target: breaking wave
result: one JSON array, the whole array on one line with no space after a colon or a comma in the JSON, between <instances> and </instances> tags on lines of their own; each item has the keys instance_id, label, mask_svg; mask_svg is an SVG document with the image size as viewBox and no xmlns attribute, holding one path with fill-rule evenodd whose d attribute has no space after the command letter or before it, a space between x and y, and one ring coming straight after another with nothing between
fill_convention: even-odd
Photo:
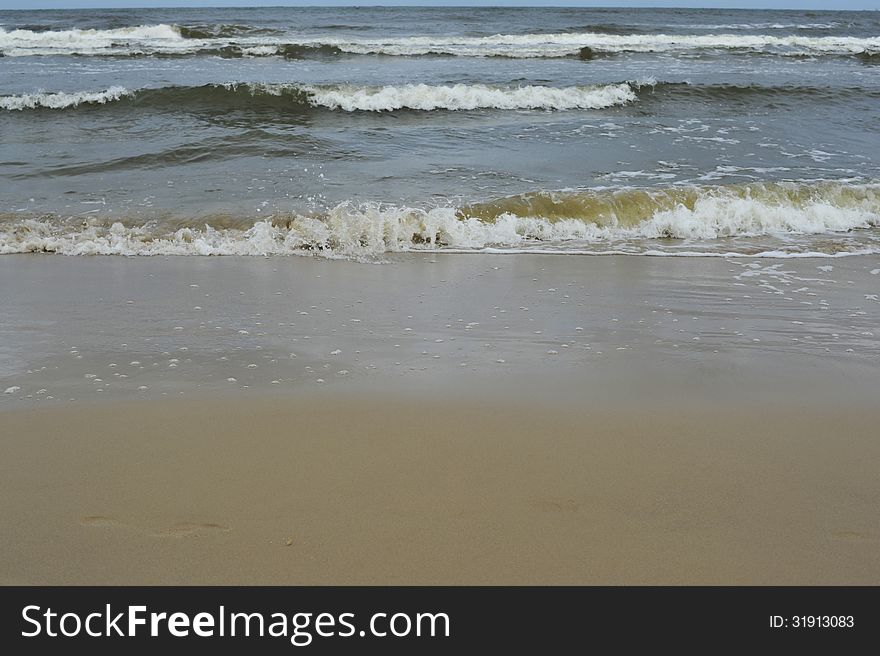
<instances>
[{"instance_id":1,"label":"breaking wave","mask_svg":"<svg viewBox=\"0 0 880 656\"><path fill-rule=\"evenodd\" d=\"M200 24L196 25L176 25L171 27L184 39L210 39L234 37L260 35L274 35L281 34L282 31L270 28L260 27L251 25L231 24Z\"/></svg>"},{"instance_id":2,"label":"breaking wave","mask_svg":"<svg viewBox=\"0 0 880 656\"><path fill-rule=\"evenodd\" d=\"M158 24L111 29L72 29L66 30L0 29L0 53L10 56L49 55L153 55L221 54L225 52L240 52L242 56L288 56L299 48L303 54L325 54L342 53L408 56L429 55L530 58L579 56L584 48L593 53L712 51L740 51L782 55L853 55L880 50L880 37L823 36L726 33L710 34L677 34L611 33L607 30L537 34L500 34L489 36L411 36L364 39L331 36L296 38L268 29L239 25L181 26Z\"/></svg>"},{"instance_id":3,"label":"breaking wave","mask_svg":"<svg viewBox=\"0 0 880 656\"><path fill-rule=\"evenodd\" d=\"M115 51L139 50L145 52L173 48L185 40L172 25L158 24L110 29L74 29L55 31L38 31L26 29L6 30L0 27L0 51L7 56L66 54L111 54Z\"/></svg>"},{"instance_id":4,"label":"breaking wave","mask_svg":"<svg viewBox=\"0 0 880 656\"><path fill-rule=\"evenodd\" d=\"M262 220L225 218L212 224L211 219L140 223L105 220L7 216L0 220L0 254L44 252L79 255L259 255L321 254L333 257L375 257L390 252L430 250L477 251L518 251L535 247L541 252L620 252L634 254L724 255L774 253L780 256L841 255L880 251L874 228L880 227L880 184L852 185L824 181L820 183L761 183L727 186L538 192L459 207L424 209L388 205L343 203L322 214L277 216ZM767 251L742 238L785 238L787 249ZM822 236L822 240L799 245L792 236ZM699 245L699 251L686 251L668 243L683 242ZM860 231L869 235L867 240L842 239Z\"/></svg>"},{"instance_id":5,"label":"breaking wave","mask_svg":"<svg viewBox=\"0 0 880 656\"><path fill-rule=\"evenodd\" d=\"M347 111L382 112L399 110L450 111L490 108L503 110L530 109L556 110L599 109L636 101L638 85L634 83L557 88L544 86L499 87L480 84L433 85L413 84L393 86L366 86L229 83L196 87L169 87L154 89L129 90L122 87L113 87L105 91L64 93L35 93L0 97L0 108L8 110L47 109L64 109L126 100L141 106L180 106L203 104L214 106L270 104L289 109L297 106Z\"/></svg>"},{"instance_id":6,"label":"breaking wave","mask_svg":"<svg viewBox=\"0 0 880 656\"><path fill-rule=\"evenodd\" d=\"M114 86L104 91L92 92L77 92L35 93L7 96L0 96L0 108L7 110L22 111L21 110L42 108L47 109L60 109L73 108L84 105L104 104L117 101L124 97L132 96L132 92L120 86Z\"/></svg>"},{"instance_id":7,"label":"breaking wave","mask_svg":"<svg viewBox=\"0 0 880 656\"><path fill-rule=\"evenodd\" d=\"M233 107L271 108L286 112L319 108L349 112L388 112L400 110L445 111L488 109L513 110L570 110L599 109L624 105L646 99L684 98L704 101L749 102L753 100L801 102L805 100L834 102L863 98L880 98L880 91L872 88L786 85L775 86L716 84L693 84L686 82L658 82L652 79L613 84L563 87L536 85L500 86L480 84L462 84L442 85L408 84L384 86L312 85L289 83L255 83L233 82L192 87L176 86L130 90L118 85L102 91L42 92L0 96L0 109L15 111L42 109L59 110L121 102L128 102L140 107L166 108Z\"/></svg>"},{"instance_id":8,"label":"breaking wave","mask_svg":"<svg viewBox=\"0 0 880 656\"><path fill-rule=\"evenodd\" d=\"M511 110L520 109L567 110L578 109L597 109L626 104L637 99L635 92L629 83L612 85L556 88L542 86L525 86L513 88L500 88L479 84L473 85L431 86L422 84L379 87L353 88L348 87L328 88L312 88L308 90L310 104L346 111L389 111L408 109L427 111L438 110L469 110L487 108Z\"/></svg>"}]
</instances>

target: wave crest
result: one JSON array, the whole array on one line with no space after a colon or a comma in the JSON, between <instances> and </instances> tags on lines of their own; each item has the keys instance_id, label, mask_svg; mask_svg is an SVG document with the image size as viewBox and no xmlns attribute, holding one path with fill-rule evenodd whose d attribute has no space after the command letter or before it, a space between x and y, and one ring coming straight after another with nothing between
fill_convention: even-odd
<instances>
[{"instance_id":1,"label":"wave crest","mask_svg":"<svg viewBox=\"0 0 880 656\"><path fill-rule=\"evenodd\" d=\"M184 39L172 25L158 24L100 30L96 29L74 29L55 31L37 31L25 29L6 30L0 27L0 52L8 56L45 55L54 54L99 54L123 50L157 51L183 43Z\"/></svg>"},{"instance_id":2,"label":"wave crest","mask_svg":"<svg viewBox=\"0 0 880 656\"><path fill-rule=\"evenodd\" d=\"M399 110L449 110L500 109L504 110L533 109L555 110L596 109L625 104L637 100L635 83L558 88L542 86L498 87L479 84L438 85L415 84L391 86L311 85L283 84L229 83L196 87L169 87L134 91L119 87L97 92L51 93L37 93L0 97L0 108L8 110L45 109L62 109L127 100L142 106L192 106L205 103L215 106L238 104L255 106L259 104L278 104L280 109L299 106L353 112L387 112Z\"/></svg>"},{"instance_id":3,"label":"wave crest","mask_svg":"<svg viewBox=\"0 0 880 656\"><path fill-rule=\"evenodd\" d=\"M525 34L499 34L491 36L410 36L375 38L344 38L330 35L302 38L288 36L269 29L240 25L179 26L159 24L101 30L74 29L57 31L18 29L8 31L0 27L0 53L10 56L65 54L90 55L114 55L211 54L225 47L262 48L251 56L281 55L301 47L315 54L344 52L353 54L403 56L436 55L482 57L500 56L517 58L576 57L586 52L595 54L628 52L651 53L702 51L740 51L779 55L853 55L880 50L880 37L820 36L727 33L709 34L676 34L612 33L601 31Z\"/></svg>"},{"instance_id":4,"label":"wave crest","mask_svg":"<svg viewBox=\"0 0 880 656\"><path fill-rule=\"evenodd\" d=\"M624 245L630 252L655 253L667 239L699 243L706 252L714 240L760 236L829 235L825 255L865 251L865 243L850 244L833 235L880 227L880 184L856 185L829 182L812 184L782 183L658 189L592 190L573 192L538 192L465 207L424 209L374 204L343 203L321 215L276 216L268 220L228 219L212 226L210 220L128 225L96 219L83 221L9 216L0 222L0 253L52 252L73 255L281 255L313 253L342 257L374 257L389 252L447 249L457 250L516 249L537 245L549 252L574 244L592 248ZM737 242L723 241L722 252L737 252Z\"/></svg>"},{"instance_id":5,"label":"wave crest","mask_svg":"<svg viewBox=\"0 0 880 656\"><path fill-rule=\"evenodd\" d=\"M225 24L176 25L171 27L181 36L186 39L212 39L245 36L280 34L278 30L250 25L232 24Z\"/></svg>"},{"instance_id":6,"label":"wave crest","mask_svg":"<svg viewBox=\"0 0 880 656\"><path fill-rule=\"evenodd\" d=\"M132 92L120 86L114 86L104 91L92 92L78 92L34 93L0 97L0 108L7 110L20 111L27 109L63 109L93 104L104 104L117 101L125 97L132 96Z\"/></svg>"},{"instance_id":7,"label":"wave crest","mask_svg":"<svg viewBox=\"0 0 880 656\"><path fill-rule=\"evenodd\" d=\"M625 104L636 100L636 95L631 86L627 83L614 85L558 88L542 86L525 86L514 88L499 88L480 84L472 85L432 86L423 84L364 88L341 87L329 89L311 88L309 100L310 104L346 111L391 111L405 109L428 111L441 109L454 111L487 108L511 110L520 109L543 109L547 110L596 109Z\"/></svg>"}]
</instances>

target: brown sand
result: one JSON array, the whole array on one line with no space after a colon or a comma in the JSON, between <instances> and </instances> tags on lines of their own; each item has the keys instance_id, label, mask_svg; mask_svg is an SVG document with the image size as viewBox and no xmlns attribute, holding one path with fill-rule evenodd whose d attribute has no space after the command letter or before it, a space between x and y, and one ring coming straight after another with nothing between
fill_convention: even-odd
<instances>
[{"instance_id":1,"label":"brown sand","mask_svg":"<svg viewBox=\"0 0 880 656\"><path fill-rule=\"evenodd\" d=\"M878 411L781 408L751 412L702 406L695 409L563 407L543 402L538 410L511 403L427 403L415 396L332 392L292 400L170 401L5 411L0 451L0 583L13 584L880 584L880 505Z\"/></svg>"}]
</instances>

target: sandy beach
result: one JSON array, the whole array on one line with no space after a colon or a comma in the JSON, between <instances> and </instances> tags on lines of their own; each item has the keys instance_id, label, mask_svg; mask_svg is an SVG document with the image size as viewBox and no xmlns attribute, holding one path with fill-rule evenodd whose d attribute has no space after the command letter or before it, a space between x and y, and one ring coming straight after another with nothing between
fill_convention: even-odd
<instances>
[{"instance_id":1,"label":"sandy beach","mask_svg":"<svg viewBox=\"0 0 880 656\"><path fill-rule=\"evenodd\" d=\"M10 436L3 440L3 583L45 584L863 584L880 582L877 542L877 412L831 413L789 408L770 413L741 413L715 408L631 412L544 407L538 412L460 402L455 412L424 399L360 397L342 393L286 402L194 403L170 402L4 414Z\"/></svg>"},{"instance_id":2,"label":"sandy beach","mask_svg":"<svg viewBox=\"0 0 880 656\"><path fill-rule=\"evenodd\" d=\"M33 255L0 258L0 489L0 583L23 584L880 584L877 375L877 258L795 259L407 255L379 265L305 258L67 258Z\"/></svg>"}]
</instances>

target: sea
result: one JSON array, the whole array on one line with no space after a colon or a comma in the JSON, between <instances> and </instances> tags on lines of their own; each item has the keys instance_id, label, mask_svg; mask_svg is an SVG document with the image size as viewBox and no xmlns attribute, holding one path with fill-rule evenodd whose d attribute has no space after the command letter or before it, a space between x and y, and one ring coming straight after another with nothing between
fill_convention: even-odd
<instances>
[{"instance_id":1,"label":"sea","mask_svg":"<svg viewBox=\"0 0 880 656\"><path fill-rule=\"evenodd\" d=\"M880 12L655 9L363 7L0 11L0 253L145 256L302 255L379 261L396 252L737 257L838 257L880 253Z\"/></svg>"}]
</instances>

